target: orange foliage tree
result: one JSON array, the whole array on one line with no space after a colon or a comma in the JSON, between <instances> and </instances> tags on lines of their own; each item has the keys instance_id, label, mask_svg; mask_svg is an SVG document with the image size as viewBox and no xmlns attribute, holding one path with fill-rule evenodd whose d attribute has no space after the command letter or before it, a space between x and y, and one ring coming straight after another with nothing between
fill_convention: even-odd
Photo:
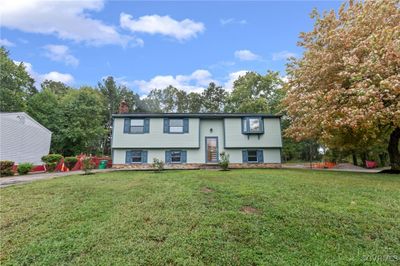
<instances>
[{"instance_id":1,"label":"orange foliage tree","mask_svg":"<svg viewBox=\"0 0 400 266\"><path fill-rule=\"evenodd\" d=\"M392 169L400 170L400 155L399 150L400 126L400 0L386 0L384 1L350 1L343 4L337 14L333 11L320 14L314 10L310 16L315 20L314 28L311 32L301 33L298 45L304 48L303 57L290 60L287 69L289 80L286 90L286 97L283 102L291 119L291 125L285 133L298 140L314 138L320 141L329 147L350 150L371 146L383 142L387 145Z\"/></svg>"}]
</instances>

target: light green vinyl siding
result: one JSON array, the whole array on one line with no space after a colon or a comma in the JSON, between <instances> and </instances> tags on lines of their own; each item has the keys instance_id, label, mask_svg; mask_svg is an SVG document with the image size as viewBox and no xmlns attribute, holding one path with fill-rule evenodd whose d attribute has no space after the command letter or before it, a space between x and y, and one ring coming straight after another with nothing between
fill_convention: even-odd
<instances>
[{"instance_id":1,"label":"light green vinyl siding","mask_svg":"<svg viewBox=\"0 0 400 266\"><path fill-rule=\"evenodd\" d=\"M114 123L114 133L112 143L112 148L117 148L134 147L139 149L144 148L199 148L199 118L189 118L189 133L177 134L169 134L163 132L163 118L150 118L150 124L149 133L143 134L128 134L123 132L124 128L124 118L115 118Z\"/></svg>"},{"instance_id":2,"label":"light green vinyl siding","mask_svg":"<svg viewBox=\"0 0 400 266\"><path fill-rule=\"evenodd\" d=\"M242 134L241 118L224 118L225 128L225 147L228 148L262 147L275 148L282 147L281 136L280 122L279 118L263 118L264 126L264 133L259 135L248 135Z\"/></svg>"},{"instance_id":3,"label":"light green vinyl siding","mask_svg":"<svg viewBox=\"0 0 400 266\"><path fill-rule=\"evenodd\" d=\"M183 149L187 151L187 163L197 163L201 164L205 163L205 153L204 149L187 149ZM281 158L280 149L264 149L264 163L281 163ZM157 158L163 160L165 163L165 151L169 149L148 149L148 163L153 163L153 158ZM243 163L242 156L242 149L228 149L224 151L229 154L231 163ZM126 151L132 149L114 149L114 153L113 164L125 164Z\"/></svg>"}]
</instances>

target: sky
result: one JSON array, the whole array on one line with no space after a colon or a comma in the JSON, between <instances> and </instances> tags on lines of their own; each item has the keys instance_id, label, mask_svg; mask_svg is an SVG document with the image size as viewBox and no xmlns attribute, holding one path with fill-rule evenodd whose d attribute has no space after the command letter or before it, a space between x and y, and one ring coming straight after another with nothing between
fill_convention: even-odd
<instances>
[{"instance_id":1,"label":"sky","mask_svg":"<svg viewBox=\"0 0 400 266\"><path fill-rule=\"evenodd\" d=\"M10 51L10 57L16 62L24 62L27 70L38 84L45 79L60 81L74 87L86 85L94 86L107 76L112 76L121 84L125 85L140 95L145 95L152 89L157 88L161 89L171 85L189 92L201 92L210 82L214 82L228 90L232 89L233 81L248 71L255 71L264 75L268 70L279 71L283 78L288 57L301 57L302 49L296 45L299 40L299 33L312 30L313 22L309 15L314 8L320 11L338 9L341 1L119 1L89 0L85 1L1 0L0 19L0 44Z\"/></svg>"}]
</instances>

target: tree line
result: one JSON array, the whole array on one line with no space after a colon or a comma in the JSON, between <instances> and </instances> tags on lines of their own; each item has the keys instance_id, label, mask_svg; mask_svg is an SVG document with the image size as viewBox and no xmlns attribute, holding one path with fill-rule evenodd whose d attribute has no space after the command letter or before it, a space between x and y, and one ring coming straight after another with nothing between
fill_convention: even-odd
<instances>
[{"instance_id":1,"label":"tree line","mask_svg":"<svg viewBox=\"0 0 400 266\"><path fill-rule=\"evenodd\" d=\"M278 72L269 71L264 75L251 71L237 79L233 85L233 90L229 92L212 82L202 93L190 92L171 86L164 88L154 88L144 99L124 86L116 83L112 77L107 78L94 87L85 86L78 88L73 88L59 82L43 81L40 91L35 88L34 81L26 71L24 65L13 63L4 47L0 49L0 111L5 112L25 111L53 132L51 150L65 155L76 154L81 152L110 154L111 115L117 112L119 104L123 99L128 103L130 112L222 112L265 113L282 115L282 129L284 133L282 155L284 160L319 160L323 156L329 162L352 158L354 164L364 163L368 159L378 161L382 166L389 160L392 170L400 171L400 44L400 12L398 0L381 1L350 1L343 4L337 13L333 11L320 14L315 10L310 14L314 21L313 31L301 33L298 44L304 51L301 57L290 59L287 65L287 82L283 82Z\"/></svg>"},{"instance_id":2,"label":"tree line","mask_svg":"<svg viewBox=\"0 0 400 266\"><path fill-rule=\"evenodd\" d=\"M112 114L117 113L120 103L123 99L128 105L130 113L163 112L196 113L201 112L215 113L226 112L261 113L279 114L281 109L280 104L283 94L283 83L278 72L269 71L264 75L254 72L249 72L236 80L231 93L214 83L210 83L202 93L190 92L171 86L151 90L145 97L141 97L125 86L117 83L113 77L107 77L95 86L84 86L75 88L59 82L46 80L41 83L39 91L35 86L35 81L26 71L23 63L16 63L10 59L8 51L0 47L1 84L0 89L0 112L16 112L25 111L40 123L53 132L52 137L51 152L67 155L75 155L80 153L105 154L110 154L110 144L112 125Z\"/></svg>"}]
</instances>

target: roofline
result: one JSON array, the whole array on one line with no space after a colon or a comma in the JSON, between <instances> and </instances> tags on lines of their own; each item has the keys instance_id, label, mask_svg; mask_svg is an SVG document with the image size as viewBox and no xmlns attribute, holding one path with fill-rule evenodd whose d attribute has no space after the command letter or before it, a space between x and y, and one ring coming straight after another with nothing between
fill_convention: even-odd
<instances>
[{"instance_id":1,"label":"roofline","mask_svg":"<svg viewBox=\"0 0 400 266\"><path fill-rule=\"evenodd\" d=\"M33 118L25 112L0 112L0 116L1 114L8 115L24 115L26 116L36 124L43 129L47 131L51 134L53 133L52 131L48 129Z\"/></svg>"},{"instance_id":2,"label":"roofline","mask_svg":"<svg viewBox=\"0 0 400 266\"><path fill-rule=\"evenodd\" d=\"M126 113L124 114L113 114L112 117L117 118L127 118L131 117L144 118L152 118L175 117L198 118L227 118L234 117L232 118L252 117L275 118L281 118L282 115L276 115L261 113Z\"/></svg>"}]
</instances>

